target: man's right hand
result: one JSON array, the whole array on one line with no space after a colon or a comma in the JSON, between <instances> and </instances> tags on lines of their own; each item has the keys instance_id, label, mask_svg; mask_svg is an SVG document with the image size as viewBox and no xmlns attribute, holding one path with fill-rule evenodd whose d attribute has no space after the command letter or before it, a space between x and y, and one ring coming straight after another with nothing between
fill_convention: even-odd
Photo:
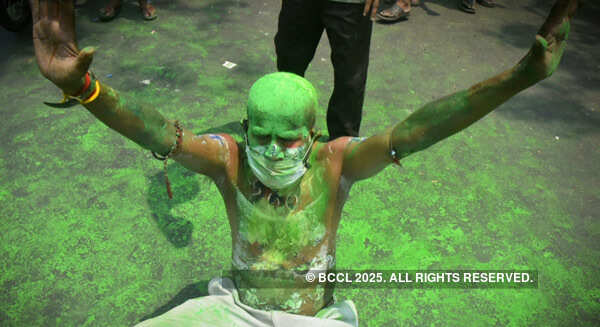
<instances>
[{"instance_id":1,"label":"man's right hand","mask_svg":"<svg viewBox=\"0 0 600 327\"><path fill-rule=\"evenodd\" d=\"M380 0L365 0L365 4L363 13L363 17L369 15L371 20L375 21L379 5Z\"/></svg>"},{"instance_id":2,"label":"man's right hand","mask_svg":"<svg viewBox=\"0 0 600 327\"><path fill-rule=\"evenodd\" d=\"M34 47L39 68L42 74L66 93L72 95L78 93L84 83L84 77L92 61L94 49L89 47L79 51L76 42L74 16L74 5L72 0L30 0L32 10Z\"/></svg>"}]
</instances>

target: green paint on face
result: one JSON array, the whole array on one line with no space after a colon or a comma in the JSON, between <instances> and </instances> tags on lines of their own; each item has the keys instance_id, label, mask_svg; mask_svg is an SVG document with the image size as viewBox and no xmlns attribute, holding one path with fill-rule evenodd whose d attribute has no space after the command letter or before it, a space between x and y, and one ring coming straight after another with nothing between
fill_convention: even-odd
<instances>
[{"instance_id":1,"label":"green paint on face","mask_svg":"<svg viewBox=\"0 0 600 327\"><path fill-rule=\"evenodd\" d=\"M300 76L289 73L279 72L266 75L254 83L250 90L247 107L248 119L248 140L250 144L261 144L279 142L283 147L293 146L294 141L307 139L315 121L315 112L318 105L317 92L310 82Z\"/></svg>"}]
</instances>

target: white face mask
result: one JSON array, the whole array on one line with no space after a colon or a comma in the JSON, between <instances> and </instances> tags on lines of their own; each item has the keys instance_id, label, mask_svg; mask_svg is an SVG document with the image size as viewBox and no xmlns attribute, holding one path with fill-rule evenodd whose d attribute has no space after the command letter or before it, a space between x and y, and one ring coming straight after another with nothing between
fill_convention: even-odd
<instances>
[{"instance_id":1,"label":"white face mask","mask_svg":"<svg viewBox=\"0 0 600 327\"><path fill-rule=\"evenodd\" d=\"M274 160L270 159L265 155L267 151L274 152L281 152L281 149L275 144L271 144L267 146L262 145L250 146L246 137L246 153L251 170L262 183L271 189L275 190L279 190L291 185L304 175L307 170L305 162L307 159L316 138L312 137L307 147L306 144L296 148L289 148L284 151L284 158L280 160Z\"/></svg>"}]
</instances>

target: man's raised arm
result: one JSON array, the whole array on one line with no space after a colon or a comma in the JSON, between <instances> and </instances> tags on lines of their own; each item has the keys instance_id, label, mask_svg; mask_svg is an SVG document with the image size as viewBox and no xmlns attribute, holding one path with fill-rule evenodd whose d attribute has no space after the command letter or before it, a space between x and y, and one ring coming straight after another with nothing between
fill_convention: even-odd
<instances>
[{"instance_id":1,"label":"man's raised arm","mask_svg":"<svg viewBox=\"0 0 600 327\"><path fill-rule=\"evenodd\" d=\"M236 143L231 139L224 137L195 137L191 131L183 129L178 132L174 122L169 121L153 108L140 106L130 103L107 85L100 82L96 83L88 72L94 53L94 48L84 48L81 52L76 45L73 1L49 0L31 0L33 23L33 37L36 56L41 73L63 91L66 95L75 97L96 117L111 128L145 148L163 156L170 153L177 141L177 133L181 134L176 154L173 158L192 170L208 175L214 175L224 167L223 159L229 150L228 145Z\"/></svg>"},{"instance_id":2,"label":"man's raised arm","mask_svg":"<svg viewBox=\"0 0 600 327\"><path fill-rule=\"evenodd\" d=\"M384 134L367 139L363 142L354 144L350 143L347 147L343 173L352 179L357 180L371 176L393 161L392 154L399 159L426 148L460 131L478 120L521 91L550 76L557 68L565 48L570 26L570 20L576 9L577 0L557 0L548 17L538 32L532 48L516 66L498 75L464 90L430 103L419 109Z\"/></svg>"}]
</instances>

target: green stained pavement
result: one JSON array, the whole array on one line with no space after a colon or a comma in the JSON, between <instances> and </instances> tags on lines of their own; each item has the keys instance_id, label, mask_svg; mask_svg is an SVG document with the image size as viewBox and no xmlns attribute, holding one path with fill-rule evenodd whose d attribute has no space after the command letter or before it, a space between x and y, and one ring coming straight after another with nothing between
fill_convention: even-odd
<instances>
[{"instance_id":1,"label":"green stained pavement","mask_svg":"<svg viewBox=\"0 0 600 327\"><path fill-rule=\"evenodd\" d=\"M597 171L600 158L600 58L598 17L600 6L589 0L576 18L562 64L551 78L522 93L467 130L404 160L402 168L390 167L372 179L355 185L345 206L337 243L338 269L537 269L540 277L538 289L441 290L337 289L337 299L352 299L357 305L361 326L590 326L600 324L599 251L600 178ZM163 181L162 165L135 144L107 128L81 108L58 110L45 107L41 101L59 99L59 91L38 73L29 33L14 34L1 30L0 35L0 250L0 326L127 326L168 309L190 297L206 294L206 282L230 266L231 241L223 204L214 185L205 177L192 174L176 163L168 165L175 198L169 202ZM244 115L248 89L259 76L275 71L274 39L279 1L155 1L159 20L144 23L134 5L125 5L119 18L105 25L92 21L99 3L79 9L77 23L79 46L98 46L93 68L98 77L113 87L155 107L168 118L178 119L195 131L240 131L236 124ZM425 1L426 8L414 8L409 21L391 25L375 25L372 41L371 60L361 135L378 133L432 99L463 89L516 63L529 47L552 2L539 0L499 0L501 8L480 8L475 16L456 11L454 0ZM332 70L325 36L306 75L319 91L321 108L325 108L332 88ZM325 111L319 111L316 123L324 130ZM239 65L231 71L221 66L226 59ZM150 78L150 86L139 83Z\"/></svg>"}]
</instances>

